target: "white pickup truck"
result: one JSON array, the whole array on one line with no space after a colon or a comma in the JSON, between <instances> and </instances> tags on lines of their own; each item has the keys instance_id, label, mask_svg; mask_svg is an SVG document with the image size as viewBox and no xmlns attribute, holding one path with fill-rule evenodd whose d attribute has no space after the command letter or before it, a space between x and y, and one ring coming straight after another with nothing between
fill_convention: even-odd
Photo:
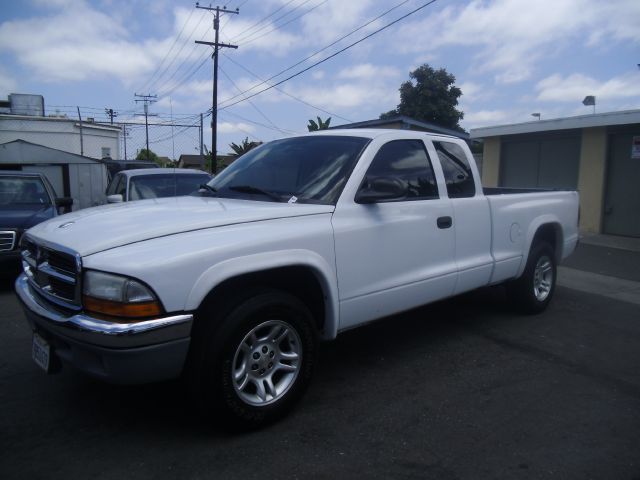
<instances>
[{"instance_id":1,"label":"white pickup truck","mask_svg":"<svg viewBox=\"0 0 640 480\"><path fill-rule=\"evenodd\" d=\"M246 153L194 195L95 207L52 219L29 230L22 239L23 274L16 280L16 289L33 332L33 359L48 372L61 362L108 381L126 383L158 381L183 376L205 410L238 425L257 426L283 415L302 394L313 373L318 340L330 340L346 329L483 286L506 283L513 303L526 312L541 312L552 298L556 281L556 264L573 252L578 240L578 196L577 192L483 189L472 155L464 142L452 137L411 131L350 129L326 131L273 141Z\"/></svg>"}]
</instances>

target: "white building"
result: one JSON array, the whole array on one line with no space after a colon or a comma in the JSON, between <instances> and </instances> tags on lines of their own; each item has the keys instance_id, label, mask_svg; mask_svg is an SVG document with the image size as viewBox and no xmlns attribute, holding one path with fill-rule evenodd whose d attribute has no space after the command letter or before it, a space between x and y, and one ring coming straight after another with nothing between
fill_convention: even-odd
<instances>
[{"instance_id":1,"label":"white building","mask_svg":"<svg viewBox=\"0 0 640 480\"><path fill-rule=\"evenodd\" d=\"M115 159L121 159L119 138L121 131L120 127L101 124L83 120L82 124L76 119L26 115L0 114L0 144L21 140L75 154L97 159L108 157Z\"/></svg>"}]
</instances>

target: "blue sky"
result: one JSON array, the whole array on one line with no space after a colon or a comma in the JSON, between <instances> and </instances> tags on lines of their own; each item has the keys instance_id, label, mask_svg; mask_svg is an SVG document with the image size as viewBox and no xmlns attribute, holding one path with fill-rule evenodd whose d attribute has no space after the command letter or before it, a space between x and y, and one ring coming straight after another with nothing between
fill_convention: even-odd
<instances>
[{"instance_id":1,"label":"blue sky","mask_svg":"<svg viewBox=\"0 0 640 480\"><path fill-rule=\"evenodd\" d=\"M440 0L349 50L268 92L220 110L218 151L227 153L229 142L240 142L245 136L264 141L305 130L309 118L332 116L332 124L372 119L398 105L398 88L411 70L425 62L453 73L463 93L460 106L465 115L462 125L467 129L480 126L529 121L533 112L540 112L543 119L591 113L581 102L585 95L596 95L598 112L640 108L640 2L636 0L500 0L472 1ZM142 109L133 102L135 92L158 94L159 100L150 110L160 115L152 121L167 121L171 107L176 120L189 125L211 106L211 61L207 59L208 47L193 44L194 40L212 40L212 15L187 1L65 0L35 0L4 3L0 15L0 98L12 92L43 94L48 113L72 114L79 105L83 115L104 119L103 109L110 106L119 112L118 120L141 121L132 114ZM392 12L287 73L292 74L424 4L426 1L322 0L230 0L225 4L232 9L240 6L240 14L222 17L221 40L239 44L238 50L225 49L220 59L219 99L223 108L226 100L260 83L253 75L264 79L285 69L393 7ZM189 129L176 135L177 154L196 152L197 130ZM152 146L162 154L172 154L168 141L159 141ZM141 130L133 128L131 143L140 148ZM210 128L205 129L205 143L210 147ZM153 134L166 137L166 129L156 129Z\"/></svg>"}]
</instances>

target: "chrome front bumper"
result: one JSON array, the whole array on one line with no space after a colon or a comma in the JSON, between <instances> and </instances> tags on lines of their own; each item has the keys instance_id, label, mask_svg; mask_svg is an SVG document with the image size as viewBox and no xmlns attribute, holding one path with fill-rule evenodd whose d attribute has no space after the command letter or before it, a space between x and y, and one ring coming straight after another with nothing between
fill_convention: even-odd
<instances>
[{"instance_id":1,"label":"chrome front bumper","mask_svg":"<svg viewBox=\"0 0 640 480\"><path fill-rule=\"evenodd\" d=\"M16 293L25 307L39 318L38 324L44 322L48 328L75 339L102 346L116 348L143 346L189 337L193 320L193 314L186 314L174 315L132 323L117 323L91 317L82 313L75 314L67 317L56 311L38 299L32 291L26 276L22 273L16 281L15 286Z\"/></svg>"},{"instance_id":2,"label":"chrome front bumper","mask_svg":"<svg viewBox=\"0 0 640 480\"><path fill-rule=\"evenodd\" d=\"M180 375L188 352L193 315L189 314L172 315L133 323L117 323L91 317L83 313L79 313L66 316L45 303L33 292L25 275L21 274L15 282L15 289L31 328L43 336L53 347L54 354L64 362L88 374L116 383L144 383L174 378Z\"/></svg>"}]
</instances>

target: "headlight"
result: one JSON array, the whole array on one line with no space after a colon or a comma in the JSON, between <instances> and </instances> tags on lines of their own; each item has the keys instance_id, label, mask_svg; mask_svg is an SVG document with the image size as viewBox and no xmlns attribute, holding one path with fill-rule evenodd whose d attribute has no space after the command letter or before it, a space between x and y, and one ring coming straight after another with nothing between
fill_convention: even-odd
<instances>
[{"instance_id":1,"label":"headlight","mask_svg":"<svg viewBox=\"0 0 640 480\"><path fill-rule=\"evenodd\" d=\"M151 290L140 282L127 277L95 271L86 271L84 276L83 289L83 303L85 310L115 317L137 318L154 316L162 313L162 308L159 302Z\"/></svg>"}]
</instances>

